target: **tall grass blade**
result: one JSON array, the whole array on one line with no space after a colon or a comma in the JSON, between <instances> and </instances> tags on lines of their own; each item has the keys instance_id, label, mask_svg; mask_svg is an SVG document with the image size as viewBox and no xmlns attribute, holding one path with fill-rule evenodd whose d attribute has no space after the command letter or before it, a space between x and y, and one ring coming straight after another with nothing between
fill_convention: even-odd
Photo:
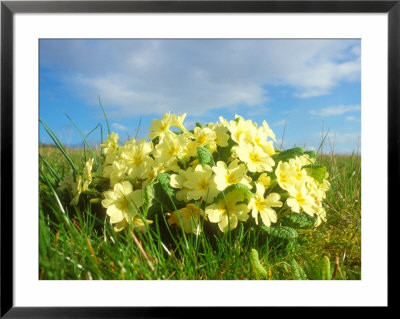
<instances>
[{"instance_id":1,"label":"tall grass blade","mask_svg":"<svg viewBox=\"0 0 400 319\"><path fill-rule=\"evenodd\" d=\"M39 159L45 164L53 178L55 178L58 182L61 179L55 171L47 161L39 154Z\"/></svg>"},{"instance_id":2,"label":"tall grass blade","mask_svg":"<svg viewBox=\"0 0 400 319\"><path fill-rule=\"evenodd\" d=\"M104 116L106 121L108 131L108 135L112 134L111 133L109 124L107 116L102 105L102 103L100 97L101 96L98 96L99 102Z\"/></svg>"},{"instance_id":3,"label":"tall grass blade","mask_svg":"<svg viewBox=\"0 0 400 319\"><path fill-rule=\"evenodd\" d=\"M69 116L68 114L64 113L74 126L77 129L84 141L92 155L96 164L96 167L98 164L97 157L93 150L93 149L89 143L88 142L84 134L83 133L76 124Z\"/></svg>"},{"instance_id":4,"label":"tall grass blade","mask_svg":"<svg viewBox=\"0 0 400 319\"><path fill-rule=\"evenodd\" d=\"M135 135L135 139L137 139L137 138L141 124L142 119L140 117L138 127Z\"/></svg>"},{"instance_id":5,"label":"tall grass blade","mask_svg":"<svg viewBox=\"0 0 400 319\"><path fill-rule=\"evenodd\" d=\"M76 175L78 171L77 168L70 157L66 151L65 147L63 145L56 135L47 124L44 120L40 118L39 121L42 125L45 130L49 135L58 148L67 160L73 170L74 174L74 176Z\"/></svg>"},{"instance_id":6,"label":"tall grass blade","mask_svg":"<svg viewBox=\"0 0 400 319\"><path fill-rule=\"evenodd\" d=\"M322 147L325 140L328 135L330 130L329 129L323 138L321 142L317 151L317 154L321 148Z\"/></svg>"}]
</instances>

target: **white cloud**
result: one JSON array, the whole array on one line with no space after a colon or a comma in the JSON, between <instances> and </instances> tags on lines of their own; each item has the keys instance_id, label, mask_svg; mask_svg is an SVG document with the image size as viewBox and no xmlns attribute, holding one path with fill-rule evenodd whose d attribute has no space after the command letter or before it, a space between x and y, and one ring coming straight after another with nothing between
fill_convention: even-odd
<instances>
[{"instance_id":1,"label":"white cloud","mask_svg":"<svg viewBox=\"0 0 400 319\"><path fill-rule=\"evenodd\" d=\"M352 116L346 116L346 121L349 121L360 122L360 118Z\"/></svg>"},{"instance_id":2,"label":"white cloud","mask_svg":"<svg viewBox=\"0 0 400 319\"><path fill-rule=\"evenodd\" d=\"M360 111L362 106L358 105L339 105L337 106L332 106L320 109L321 110L312 110L311 109L310 114L319 116L324 117L330 116L341 115L349 112Z\"/></svg>"},{"instance_id":3,"label":"white cloud","mask_svg":"<svg viewBox=\"0 0 400 319\"><path fill-rule=\"evenodd\" d=\"M218 108L228 108L234 105L255 110L269 100L267 87L281 85L290 87L294 96L304 98L329 94L339 83L359 81L361 68L359 52L360 41L356 40L146 40L70 41L66 40L52 41L41 41L41 66L58 68L62 70L63 80L75 94L81 95L90 103L97 106L97 94L101 96L105 108L110 117L115 118L140 114L159 114L168 111L179 113L190 111L192 115L206 114L210 110Z\"/></svg>"},{"instance_id":4,"label":"white cloud","mask_svg":"<svg viewBox=\"0 0 400 319\"><path fill-rule=\"evenodd\" d=\"M112 127L116 129L116 130L123 131L128 131L129 129L123 125L118 123L115 123L115 121L112 125Z\"/></svg>"}]
</instances>

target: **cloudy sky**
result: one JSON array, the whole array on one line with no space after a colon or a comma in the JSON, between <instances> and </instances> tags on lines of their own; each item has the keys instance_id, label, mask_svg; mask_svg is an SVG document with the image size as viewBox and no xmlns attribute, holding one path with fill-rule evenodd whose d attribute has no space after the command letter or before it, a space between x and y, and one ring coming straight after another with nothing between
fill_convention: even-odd
<instances>
[{"instance_id":1,"label":"cloudy sky","mask_svg":"<svg viewBox=\"0 0 400 319\"><path fill-rule=\"evenodd\" d=\"M98 100L99 95L108 117L111 129L120 134L122 140L137 135L146 138L152 118L158 118L168 111L179 114L187 113L186 123L189 129L197 122L205 123L217 121L220 114L230 121L237 114L261 124L263 120L267 121L277 137L278 142L276 147L280 147L283 138L283 148L298 146L318 149L321 141L322 130L330 131L323 151L330 151L332 145L336 153L350 153L356 151L361 131L361 69L359 40L205 40L157 40L40 40L40 117L45 120L67 146L81 143L82 139L64 113L68 114L86 135L100 123L106 133L106 125ZM96 129L89 136L89 140L100 141L100 130ZM39 141L47 143L50 139L41 127Z\"/></svg>"}]
</instances>

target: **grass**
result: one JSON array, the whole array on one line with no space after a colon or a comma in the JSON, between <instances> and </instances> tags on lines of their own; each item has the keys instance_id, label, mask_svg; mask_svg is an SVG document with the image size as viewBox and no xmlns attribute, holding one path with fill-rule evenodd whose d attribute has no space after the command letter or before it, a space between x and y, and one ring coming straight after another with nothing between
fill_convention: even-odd
<instances>
[{"instance_id":1,"label":"grass","mask_svg":"<svg viewBox=\"0 0 400 319\"><path fill-rule=\"evenodd\" d=\"M106 218L104 209L100 203L88 203L84 206L72 207L66 204L70 200L55 188L59 180L69 172L70 166L57 147L40 147L39 214L39 278L43 280L82 279L127 279L216 280L223 279L234 280L263 279L280 280L303 279L319 280L324 279L347 280L361 279L361 157L355 154L349 156L332 154L320 156L319 162L325 165L330 175L331 188L324 203L326 208L328 221L317 228L303 231L296 240L287 240L278 242L261 230L245 227L240 227L226 234L208 236L214 232L206 229L197 236L170 228L163 217L158 217L146 233L138 233L128 229L116 234ZM81 149L67 149L70 158L78 166L91 154ZM256 250L256 254L251 255L252 248Z\"/></svg>"}]
</instances>

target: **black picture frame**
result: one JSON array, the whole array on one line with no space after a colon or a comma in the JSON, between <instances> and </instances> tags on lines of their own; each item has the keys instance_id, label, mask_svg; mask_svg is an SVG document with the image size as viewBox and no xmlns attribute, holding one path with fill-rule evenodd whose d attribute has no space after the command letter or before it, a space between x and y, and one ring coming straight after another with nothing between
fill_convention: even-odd
<instances>
[{"instance_id":1,"label":"black picture frame","mask_svg":"<svg viewBox=\"0 0 400 319\"><path fill-rule=\"evenodd\" d=\"M13 21L15 13L108 13L131 12L142 13L146 12L175 13L205 13L242 12L251 13L255 12L276 13L388 13L388 158L388 212L394 208L393 202L397 195L393 192L399 179L399 161L400 127L398 123L400 112L400 0L389 1L275 1L1 1L1 209L0 213L1 233L0 243L1 259L1 275L0 279L1 291L1 317L10 318L115 318L148 317L169 317L173 318L181 316L186 308L138 308L86 307L44 308L36 307L30 308L14 307L13 298L13 213L13 159ZM213 309L212 314L219 315L226 313L225 309ZM249 311L242 308L238 313ZM388 236L388 248L390 243ZM387 304L390 305L390 297Z\"/></svg>"}]
</instances>

